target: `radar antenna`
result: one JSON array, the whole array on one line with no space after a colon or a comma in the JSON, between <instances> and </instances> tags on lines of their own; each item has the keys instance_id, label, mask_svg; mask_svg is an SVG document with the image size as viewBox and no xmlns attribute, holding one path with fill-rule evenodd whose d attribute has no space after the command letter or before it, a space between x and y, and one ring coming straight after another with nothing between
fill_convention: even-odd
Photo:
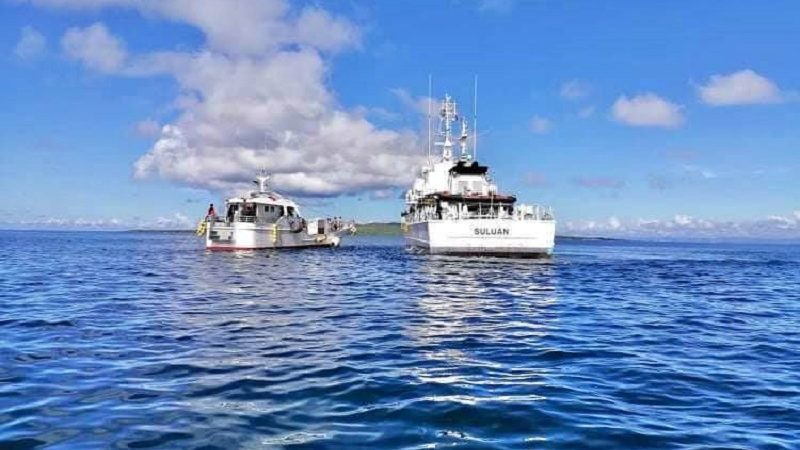
<instances>
[{"instance_id":1,"label":"radar antenna","mask_svg":"<svg viewBox=\"0 0 800 450\"><path fill-rule=\"evenodd\" d=\"M269 193L269 182L271 177L265 168L261 168L256 177L253 181L258 187L258 193Z\"/></svg>"},{"instance_id":2,"label":"radar antenna","mask_svg":"<svg viewBox=\"0 0 800 450\"><path fill-rule=\"evenodd\" d=\"M444 137L444 141L438 142L434 145L443 147L442 158L446 161L450 161L452 157L452 150L453 144L451 139L452 133L451 123L458 121L458 117L456 108L456 104L448 94L445 94L445 98L441 104L440 113L440 127L439 134Z\"/></svg>"},{"instance_id":3,"label":"radar antenna","mask_svg":"<svg viewBox=\"0 0 800 450\"><path fill-rule=\"evenodd\" d=\"M462 119L461 124L462 124L461 131L461 135L459 139L460 153L460 159L464 161L469 160L471 156L467 153L468 126L466 121Z\"/></svg>"}]
</instances>

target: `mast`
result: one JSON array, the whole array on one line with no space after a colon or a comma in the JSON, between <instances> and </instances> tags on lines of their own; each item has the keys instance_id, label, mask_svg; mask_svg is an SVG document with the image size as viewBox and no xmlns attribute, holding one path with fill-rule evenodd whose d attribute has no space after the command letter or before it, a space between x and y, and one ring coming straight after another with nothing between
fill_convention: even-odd
<instances>
[{"instance_id":1,"label":"mast","mask_svg":"<svg viewBox=\"0 0 800 450\"><path fill-rule=\"evenodd\" d=\"M450 161L452 157L452 148L453 146L451 138L452 134L452 130L451 123L458 120L456 108L456 104L450 96L446 94L441 106L440 113L440 129L439 134L444 136L444 142L436 142L436 146L443 146L442 159L446 161Z\"/></svg>"},{"instance_id":2,"label":"mast","mask_svg":"<svg viewBox=\"0 0 800 450\"><path fill-rule=\"evenodd\" d=\"M265 169L261 169L253 181L258 187L258 192L263 194L269 192L269 184L270 176Z\"/></svg>"},{"instance_id":3,"label":"mast","mask_svg":"<svg viewBox=\"0 0 800 450\"><path fill-rule=\"evenodd\" d=\"M430 167L432 164L432 135L431 126L432 104L432 77L429 73L428 86L428 113L427 117L428 135L428 163Z\"/></svg>"},{"instance_id":4,"label":"mast","mask_svg":"<svg viewBox=\"0 0 800 450\"><path fill-rule=\"evenodd\" d=\"M473 104L474 108L473 117L473 160L477 162L477 143L478 139L477 116L477 104L478 82L478 78L475 74L474 81L474 95Z\"/></svg>"},{"instance_id":5,"label":"mast","mask_svg":"<svg viewBox=\"0 0 800 450\"><path fill-rule=\"evenodd\" d=\"M469 160L470 156L467 152L467 143L468 135L467 122L462 119L461 122L461 135L459 139L460 153L460 158L463 162Z\"/></svg>"}]
</instances>

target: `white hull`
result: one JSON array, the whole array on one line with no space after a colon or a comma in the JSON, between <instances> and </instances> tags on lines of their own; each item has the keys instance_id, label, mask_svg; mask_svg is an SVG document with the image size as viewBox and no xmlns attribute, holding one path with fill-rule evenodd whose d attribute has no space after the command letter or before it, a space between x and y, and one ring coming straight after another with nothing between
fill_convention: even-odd
<instances>
[{"instance_id":1,"label":"white hull","mask_svg":"<svg viewBox=\"0 0 800 450\"><path fill-rule=\"evenodd\" d=\"M305 230L294 232L288 228L271 225L259 225L251 223L237 223L230 224L230 226L216 223L208 227L205 235L207 248L211 250L242 250L317 247L337 247L340 242L340 232L328 232L324 234L308 234Z\"/></svg>"},{"instance_id":2,"label":"white hull","mask_svg":"<svg viewBox=\"0 0 800 450\"><path fill-rule=\"evenodd\" d=\"M404 235L407 246L434 254L479 255L529 257L545 257L551 255L554 247L555 229L555 222L551 220L474 219L462 220L435 220L411 223L406 228Z\"/></svg>"}]
</instances>

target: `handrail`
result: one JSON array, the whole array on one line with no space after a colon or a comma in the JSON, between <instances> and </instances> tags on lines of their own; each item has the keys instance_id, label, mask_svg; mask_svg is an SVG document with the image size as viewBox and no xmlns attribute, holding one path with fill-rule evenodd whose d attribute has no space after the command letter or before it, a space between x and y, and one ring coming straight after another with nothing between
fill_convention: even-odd
<instances>
[{"instance_id":1,"label":"handrail","mask_svg":"<svg viewBox=\"0 0 800 450\"><path fill-rule=\"evenodd\" d=\"M278 217L274 220L265 220L265 218L256 216L235 216L230 222L226 217L216 216L206 216L205 221L211 224L224 224L228 226L233 223L252 223L260 225L271 225L275 224L283 226L288 224L291 229L291 221L289 216L282 216ZM331 217L323 218L307 219L296 215L295 220L296 225L302 223L307 225L307 221L322 220L326 221L326 230L334 231L341 231L350 229L355 227L355 220L350 220L336 219Z\"/></svg>"},{"instance_id":2,"label":"handrail","mask_svg":"<svg viewBox=\"0 0 800 450\"><path fill-rule=\"evenodd\" d=\"M514 220L555 220L552 215L545 212L541 214L517 214L500 216L495 214L472 214L464 215L446 214L441 217L435 217L438 215L432 214L428 215L431 216L423 219L426 220L459 220L482 219Z\"/></svg>"}]
</instances>

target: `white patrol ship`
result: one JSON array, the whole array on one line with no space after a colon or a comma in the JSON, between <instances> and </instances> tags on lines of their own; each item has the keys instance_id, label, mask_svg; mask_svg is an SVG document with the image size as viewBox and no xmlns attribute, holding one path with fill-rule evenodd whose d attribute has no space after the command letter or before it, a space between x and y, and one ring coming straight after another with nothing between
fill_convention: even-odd
<instances>
[{"instance_id":1,"label":"white patrol ship","mask_svg":"<svg viewBox=\"0 0 800 450\"><path fill-rule=\"evenodd\" d=\"M243 250L281 248L320 247L335 247L339 245L343 234L355 232L355 226L353 222L346 223L338 218L319 218L307 220L301 216L299 207L295 202L269 189L269 177L262 172L254 181L258 186L258 190L242 196L226 199L223 217L212 212L199 224L197 234L205 237L206 248L213 250Z\"/></svg>"},{"instance_id":2,"label":"white patrol ship","mask_svg":"<svg viewBox=\"0 0 800 450\"><path fill-rule=\"evenodd\" d=\"M516 196L500 193L488 174L488 168L474 160L477 147L474 135L471 155L467 150L467 124L457 115L456 104L449 95L441 103L438 135L443 139L435 144L442 147L442 155L437 162L430 157L430 111L429 116L429 159L405 196L406 208L402 215L402 224L407 247L435 254L480 255L527 257L551 256L554 246L555 222L552 210L541 206L516 204ZM452 124L461 120L460 155L456 160L453 156Z\"/></svg>"}]
</instances>

